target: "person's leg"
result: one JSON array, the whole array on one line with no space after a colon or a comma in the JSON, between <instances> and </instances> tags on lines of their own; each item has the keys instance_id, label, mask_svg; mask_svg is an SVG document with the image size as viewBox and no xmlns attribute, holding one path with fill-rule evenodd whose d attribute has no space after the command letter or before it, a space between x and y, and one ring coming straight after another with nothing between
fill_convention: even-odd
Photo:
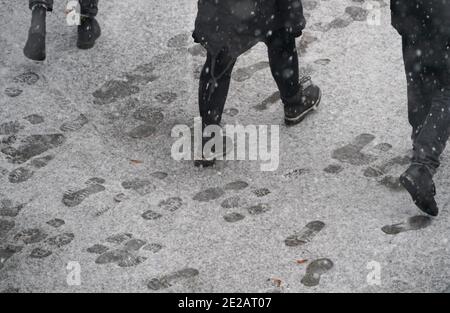
<instances>
[{"instance_id":1,"label":"person's leg","mask_svg":"<svg viewBox=\"0 0 450 313\"><path fill-rule=\"evenodd\" d=\"M310 77L304 77L299 82L299 71L298 54L295 42L295 36L284 29L276 30L266 41L268 49L269 61L272 74L280 92L281 99L284 104L285 118L286 125L294 125L302 121L304 117L319 105L321 97L321 92L320 88L312 83Z\"/></svg>"},{"instance_id":2,"label":"person's leg","mask_svg":"<svg viewBox=\"0 0 450 313\"><path fill-rule=\"evenodd\" d=\"M53 0L29 0L29 7L32 11L31 25L29 29L27 41L23 50L25 56L32 60L39 61L45 60L46 56L45 38L46 36L46 11L53 11Z\"/></svg>"},{"instance_id":3,"label":"person's leg","mask_svg":"<svg viewBox=\"0 0 450 313\"><path fill-rule=\"evenodd\" d=\"M425 67L424 68L423 57L416 52L422 51L417 38L410 38L403 35L402 40L404 65L405 69L407 84L408 114L409 123L412 127L412 140L414 141L417 136L420 132L423 124L431 108L431 103L433 84L432 74L429 74L430 70Z\"/></svg>"},{"instance_id":4,"label":"person's leg","mask_svg":"<svg viewBox=\"0 0 450 313\"><path fill-rule=\"evenodd\" d=\"M440 157L444 150L447 142L450 136L450 85L446 85L434 92L432 102L431 108L427 117L423 124L422 129L414 142L414 151L413 162L425 165L434 175L440 165Z\"/></svg>"},{"instance_id":5,"label":"person's leg","mask_svg":"<svg viewBox=\"0 0 450 313\"><path fill-rule=\"evenodd\" d=\"M433 87L430 107L423 122L422 128L414 141L414 151L413 162L423 164L434 174L440 165L440 157L444 150L447 142L450 136L450 66L449 62L450 54L450 41L446 43L438 39L433 41L426 53L426 63L430 73L427 73L428 80L434 83Z\"/></svg>"},{"instance_id":6,"label":"person's leg","mask_svg":"<svg viewBox=\"0 0 450 313\"><path fill-rule=\"evenodd\" d=\"M285 101L297 95L300 90L299 77L299 69L298 54L295 42L295 37L283 30L279 30L275 32L267 39L266 44L268 48L268 53L271 71L274 79L279 89L282 100Z\"/></svg>"},{"instance_id":7,"label":"person's leg","mask_svg":"<svg viewBox=\"0 0 450 313\"><path fill-rule=\"evenodd\" d=\"M203 131L207 126L220 124L229 89L232 71L236 62L235 58L230 57L226 51L222 51L217 55L213 55L208 53L206 62L203 68L200 76L199 91L199 107L200 115L202 119L202 154L200 160L195 160L195 166L209 167L214 164L216 158L224 156L232 146L231 142L227 137L217 138L203 133ZM207 154L203 149L211 139L218 144L223 143L218 147L214 146Z\"/></svg>"},{"instance_id":8,"label":"person's leg","mask_svg":"<svg viewBox=\"0 0 450 313\"><path fill-rule=\"evenodd\" d=\"M98 12L98 0L79 0L81 11L81 24L78 28L78 34L77 47L81 49L89 49L94 46L96 41L101 35L101 30L100 26L95 18Z\"/></svg>"},{"instance_id":9,"label":"person's leg","mask_svg":"<svg viewBox=\"0 0 450 313\"><path fill-rule=\"evenodd\" d=\"M418 123L418 131L413 137L413 157L410 167L401 175L400 180L402 184L411 195L415 203L420 209L426 213L434 216L438 215L439 211L437 204L435 200L436 190L433 180L433 177L440 164L439 158L445 148L446 143L450 136L450 67L448 63L450 47L449 43L443 41L436 37L431 38L422 38L426 43L426 49L421 50L420 64L415 65L422 70L422 82L429 86L425 90L431 89L431 102L427 110L420 108L412 114L413 122ZM428 93L425 98L428 98Z\"/></svg>"},{"instance_id":10,"label":"person's leg","mask_svg":"<svg viewBox=\"0 0 450 313\"><path fill-rule=\"evenodd\" d=\"M199 110L204 126L220 124L224 107L228 94L232 71L236 61L236 59L230 57L226 51L223 51L216 56L215 56L208 53L206 62L203 68L200 76L199 93Z\"/></svg>"}]
</instances>

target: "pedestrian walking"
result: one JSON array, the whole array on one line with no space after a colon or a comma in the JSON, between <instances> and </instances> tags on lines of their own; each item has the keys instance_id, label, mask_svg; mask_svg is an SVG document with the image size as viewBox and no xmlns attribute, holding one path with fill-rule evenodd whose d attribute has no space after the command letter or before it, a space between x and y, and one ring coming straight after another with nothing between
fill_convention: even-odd
<instances>
[{"instance_id":1,"label":"pedestrian walking","mask_svg":"<svg viewBox=\"0 0 450 313\"><path fill-rule=\"evenodd\" d=\"M264 42L267 46L271 71L279 89L284 108L284 117L286 124L293 125L298 124L313 110L319 105L321 97L321 90L307 77L299 79L298 54L295 41L296 37L300 37L305 26L305 21L301 0L198 0L198 12L193 35L195 41L202 44L207 50L206 62L201 73L199 88L199 109L203 127L220 124L230 85L232 71L238 57L259 42ZM217 155L211 154L204 160L196 165L210 166L214 163L214 159ZM210 140L209 136L204 136L203 144ZM226 151L226 147L218 150Z\"/></svg>"},{"instance_id":2,"label":"pedestrian walking","mask_svg":"<svg viewBox=\"0 0 450 313\"><path fill-rule=\"evenodd\" d=\"M32 12L31 24L28 35L27 41L23 51L25 56L31 60L42 61L46 59L46 15L53 10L53 0L29 0L29 7ZM77 47L81 49L90 49L95 45L95 41L100 37L101 33L100 27L95 17L96 17L98 10L98 0L79 0L81 19L78 29Z\"/></svg>"},{"instance_id":3,"label":"pedestrian walking","mask_svg":"<svg viewBox=\"0 0 450 313\"><path fill-rule=\"evenodd\" d=\"M402 37L403 53L407 84L408 107L409 121L412 127L413 154L410 166L400 177L400 181L411 195L415 203L423 212L437 217L439 210L435 200L436 190L433 178L440 164L440 157L444 150L450 134L450 0L391 0L392 23Z\"/></svg>"}]
</instances>

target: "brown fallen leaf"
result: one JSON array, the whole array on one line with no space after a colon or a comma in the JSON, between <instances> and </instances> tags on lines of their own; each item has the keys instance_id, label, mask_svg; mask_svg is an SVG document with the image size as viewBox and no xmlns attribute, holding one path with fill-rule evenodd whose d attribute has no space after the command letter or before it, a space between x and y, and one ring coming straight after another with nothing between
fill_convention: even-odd
<instances>
[{"instance_id":1,"label":"brown fallen leaf","mask_svg":"<svg viewBox=\"0 0 450 313\"><path fill-rule=\"evenodd\" d=\"M300 264L304 264L308 262L308 260L306 259L300 259L295 261L297 262L295 263Z\"/></svg>"},{"instance_id":2,"label":"brown fallen leaf","mask_svg":"<svg viewBox=\"0 0 450 313\"><path fill-rule=\"evenodd\" d=\"M275 285L275 286L279 288L279 286L280 288L282 284L282 280L277 278L273 278L271 279L272 281Z\"/></svg>"},{"instance_id":3,"label":"brown fallen leaf","mask_svg":"<svg viewBox=\"0 0 450 313\"><path fill-rule=\"evenodd\" d=\"M64 14L67 15L71 13L71 12L75 10L76 9L64 9Z\"/></svg>"},{"instance_id":4,"label":"brown fallen leaf","mask_svg":"<svg viewBox=\"0 0 450 313\"><path fill-rule=\"evenodd\" d=\"M130 160L131 163L135 165L141 164L144 162L139 160L132 160L134 159Z\"/></svg>"}]
</instances>

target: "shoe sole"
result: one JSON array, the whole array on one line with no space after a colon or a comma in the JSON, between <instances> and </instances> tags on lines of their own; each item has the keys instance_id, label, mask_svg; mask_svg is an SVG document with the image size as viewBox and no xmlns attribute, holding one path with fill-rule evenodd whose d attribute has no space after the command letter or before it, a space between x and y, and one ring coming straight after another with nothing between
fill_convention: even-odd
<instances>
[{"instance_id":1,"label":"shoe sole","mask_svg":"<svg viewBox=\"0 0 450 313\"><path fill-rule=\"evenodd\" d=\"M194 162L194 166L197 167L204 168L213 167L215 164L215 160L195 160Z\"/></svg>"},{"instance_id":2,"label":"shoe sole","mask_svg":"<svg viewBox=\"0 0 450 313\"><path fill-rule=\"evenodd\" d=\"M81 49L82 50L87 50L92 48L95 46L96 42L101 36L101 30L100 32L93 40L84 42L84 41L77 40L77 48Z\"/></svg>"},{"instance_id":3,"label":"shoe sole","mask_svg":"<svg viewBox=\"0 0 450 313\"><path fill-rule=\"evenodd\" d=\"M436 212L428 210L428 208L432 205L428 205L421 200L420 200L418 195L419 193L418 189L415 186L411 181L404 176L400 176L400 182L403 187L408 191L417 207L422 211L427 214L436 217L439 213L437 210Z\"/></svg>"},{"instance_id":4,"label":"shoe sole","mask_svg":"<svg viewBox=\"0 0 450 313\"><path fill-rule=\"evenodd\" d=\"M311 108L310 108L295 118L289 118L285 117L285 123L287 126L291 126L296 125L303 121L306 117L309 114L313 111L317 110L321 102L322 95L322 91L320 90L318 99L317 100Z\"/></svg>"},{"instance_id":5,"label":"shoe sole","mask_svg":"<svg viewBox=\"0 0 450 313\"><path fill-rule=\"evenodd\" d=\"M229 140L231 141L227 141L227 149L221 153L216 153L210 156L209 158L200 160L195 160L194 162L194 166L197 167L202 167L206 168L207 167L211 167L215 165L215 162L219 156L220 158L221 156L220 160L225 160L227 155L233 150L232 146L234 145L233 140ZM225 138L229 138L231 137L227 137Z\"/></svg>"},{"instance_id":6,"label":"shoe sole","mask_svg":"<svg viewBox=\"0 0 450 313\"><path fill-rule=\"evenodd\" d=\"M77 42L77 48L81 49L82 50L87 50L93 48L95 45L96 41L92 41L94 42Z\"/></svg>"},{"instance_id":7,"label":"shoe sole","mask_svg":"<svg viewBox=\"0 0 450 313\"><path fill-rule=\"evenodd\" d=\"M38 61L40 62L45 61L46 57L46 55L39 54L35 54L31 53L26 50L23 51L25 57L33 61Z\"/></svg>"},{"instance_id":8,"label":"shoe sole","mask_svg":"<svg viewBox=\"0 0 450 313\"><path fill-rule=\"evenodd\" d=\"M226 143L227 147L225 151L222 151L222 153L215 153L210 156L207 160L215 160L220 157L223 161L226 157L234 148L233 146L234 144L233 140L229 137L225 137L225 138L229 138L231 140L226 139L227 141Z\"/></svg>"}]
</instances>

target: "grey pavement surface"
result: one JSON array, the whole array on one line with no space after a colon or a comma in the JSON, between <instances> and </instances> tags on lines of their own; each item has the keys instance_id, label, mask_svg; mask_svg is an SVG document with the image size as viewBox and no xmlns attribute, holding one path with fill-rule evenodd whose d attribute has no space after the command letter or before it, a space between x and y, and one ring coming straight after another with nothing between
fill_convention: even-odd
<instances>
[{"instance_id":1,"label":"grey pavement surface","mask_svg":"<svg viewBox=\"0 0 450 313\"><path fill-rule=\"evenodd\" d=\"M449 213L450 163L448 153L436 178L441 215L435 219L423 218L395 179L405 167L410 148L405 85L399 37L389 25L390 14L387 0L381 3L381 26L367 25L364 0L304 0L308 24L300 43L302 73L310 74L323 90L321 109L296 127L286 128L282 123L282 109L267 64L265 45L259 45L237 61L225 116L225 123L256 124L280 124L280 166L276 172L261 172L259 162L240 161L219 162L214 169L198 169L190 162L175 162L171 157L171 128L177 124L191 125L197 113L197 79L205 52L190 39L197 4L195 0L156 1L100 1L99 21L104 33L92 51L76 50L76 28L65 25L64 1L57 1L54 13L48 16L47 61L34 64L21 55L31 17L25 1L0 0L0 292L415 292L448 292L450 284Z\"/></svg>"}]
</instances>

